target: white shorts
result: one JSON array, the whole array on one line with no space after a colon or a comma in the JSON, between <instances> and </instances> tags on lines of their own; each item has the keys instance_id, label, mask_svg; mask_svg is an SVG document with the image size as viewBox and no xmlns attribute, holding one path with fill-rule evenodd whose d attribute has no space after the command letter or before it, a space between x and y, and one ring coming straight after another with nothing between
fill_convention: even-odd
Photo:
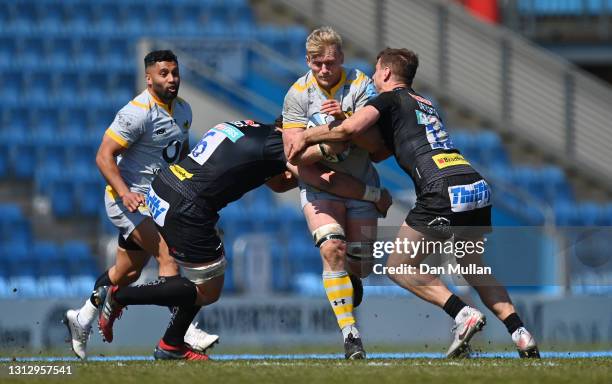
<instances>
[{"instance_id":1,"label":"white shorts","mask_svg":"<svg viewBox=\"0 0 612 384\"><path fill-rule=\"evenodd\" d=\"M317 189L303 183L300 183L300 197L302 210L309 203L319 200L328 200L344 202L347 214L347 218L360 219L375 219L383 217L378 211L375 204L368 201L349 199L337 196ZM380 187L380 179L376 171L369 173L365 183L372 186Z\"/></svg>"},{"instance_id":2,"label":"white shorts","mask_svg":"<svg viewBox=\"0 0 612 384\"><path fill-rule=\"evenodd\" d=\"M123 238L127 240L134 229L145 219L151 215L145 206L141 206L136 212L131 212L124 206L122 201L118 197L115 201L108 191L105 194L105 204L107 215L114 226L118 228Z\"/></svg>"}]
</instances>

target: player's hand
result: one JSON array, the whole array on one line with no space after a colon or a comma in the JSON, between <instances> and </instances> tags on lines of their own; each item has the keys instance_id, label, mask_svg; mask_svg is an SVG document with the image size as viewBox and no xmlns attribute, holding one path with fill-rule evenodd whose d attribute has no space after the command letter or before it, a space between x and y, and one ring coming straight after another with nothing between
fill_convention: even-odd
<instances>
[{"instance_id":1,"label":"player's hand","mask_svg":"<svg viewBox=\"0 0 612 384\"><path fill-rule=\"evenodd\" d=\"M349 141L344 141L346 142L325 142L320 144L324 147L326 153L328 154L332 154L337 155L342 153L347 150L349 146Z\"/></svg>"},{"instance_id":2,"label":"player's hand","mask_svg":"<svg viewBox=\"0 0 612 384\"><path fill-rule=\"evenodd\" d=\"M123 194L122 201L124 205L130 212L134 212L138 210L139 206L145 206L145 198L143 194L138 193L129 191L124 196Z\"/></svg>"},{"instance_id":3,"label":"player's hand","mask_svg":"<svg viewBox=\"0 0 612 384\"><path fill-rule=\"evenodd\" d=\"M377 210L384 216L382 217L386 217L388 211L393 202L392 200L392 196L391 195L387 189L382 189L381 193L381 197L379 201L375 203Z\"/></svg>"},{"instance_id":4,"label":"player's hand","mask_svg":"<svg viewBox=\"0 0 612 384\"><path fill-rule=\"evenodd\" d=\"M325 113L332 116L337 120L342 120L346 118L341 108L341 104L335 99L331 99L329 100L325 100L321 105L320 112Z\"/></svg>"},{"instance_id":5,"label":"player's hand","mask_svg":"<svg viewBox=\"0 0 612 384\"><path fill-rule=\"evenodd\" d=\"M282 138L285 140L285 144L289 149L287 156L287 160L294 165L293 161L306 149L306 143L304 137L304 131L290 135L286 135Z\"/></svg>"}]
</instances>

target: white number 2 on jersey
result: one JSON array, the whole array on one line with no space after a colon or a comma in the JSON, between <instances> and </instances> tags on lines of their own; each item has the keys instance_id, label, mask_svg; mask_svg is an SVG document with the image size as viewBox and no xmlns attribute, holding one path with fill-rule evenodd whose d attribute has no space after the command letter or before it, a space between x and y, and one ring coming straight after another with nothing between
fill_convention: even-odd
<instances>
[{"instance_id":1,"label":"white number 2 on jersey","mask_svg":"<svg viewBox=\"0 0 612 384\"><path fill-rule=\"evenodd\" d=\"M227 136L219 132L211 130L204 135L197 145L196 145L188 156L200 165L204 164L214 152L216 148L220 145Z\"/></svg>"}]
</instances>

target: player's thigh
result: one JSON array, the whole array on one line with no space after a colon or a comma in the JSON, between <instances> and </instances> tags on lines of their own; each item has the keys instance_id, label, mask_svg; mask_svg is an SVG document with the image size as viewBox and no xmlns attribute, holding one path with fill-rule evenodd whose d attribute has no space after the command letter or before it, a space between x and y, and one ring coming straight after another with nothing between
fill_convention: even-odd
<instances>
[{"instance_id":1,"label":"player's thigh","mask_svg":"<svg viewBox=\"0 0 612 384\"><path fill-rule=\"evenodd\" d=\"M165 267L165 273L162 275L172 275L172 270L175 270L174 274L178 274L178 267L169 253L168 247L164 239L158 231L153 221L149 216L136 227L130 235L130 239L136 243L147 252L155 257L160 266L160 270Z\"/></svg>"},{"instance_id":2,"label":"player's thigh","mask_svg":"<svg viewBox=\"0 0 612 384\"><path fill-rule=\"evenodd\" d=\"M404 222L400 228L396 237L394 251L389 256L387 264L392 265L406 264L411 265L417 265L430 254L422 252L423 246L418 244L424 244L423 242L436 240L423 233Z\"/></svg>"},{"instance_id":3,"label":"player's thigh","mask_svg":"<svg viewBox=\"0 0 612 384\"><path fill-rule=\"evenodd\" d=\"M341 201L327 200L316 200L306 204L303 209L304 214L310 231L313 232L324 225L333 224L337 224L345 228L346 222L345 218L346 214L346 209L344 203Z\"/></svg>"}]
</instances>

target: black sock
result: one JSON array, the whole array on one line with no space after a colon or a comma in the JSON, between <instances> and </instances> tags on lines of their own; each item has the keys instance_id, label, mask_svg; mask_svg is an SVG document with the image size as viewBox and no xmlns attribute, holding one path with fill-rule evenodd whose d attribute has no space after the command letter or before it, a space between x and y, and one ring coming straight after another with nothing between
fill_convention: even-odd
<instances>
[{"instance_id":1,"label":"black sock","mask_svg":"<svg viewBox=\"0 0 612 384\"><path fill-rule=\"evenodd\" d=\"M114 298L118 303L125 306L130 305L141 305L178 306L193 306L196 299L197 293L195 284L183 277L179 276L174 276L170 277L164 277L150 283L137 286L122 287L116 291Z\"/></svg>"},{"instance_id":2,"label":"black sock","mask_svg":"<svg viewBox=\"0 0 612 384\"><path fill-rule=\"evenodd\" d=\"M454 319L457 315L463 308L467 306L459 297L453 294L451 296L444 305L443 308L446 313Z\"/></svg>"},{"instance_id":3,"label":"black sock","mask_svg":"<svg viewBox=\"0 0 612 384\"><path fill-rule=\"evenodd\" d=\"M511 335L519 328L524 326L524 325L520 318L516 313L511 313L507 318L503 320L503 322L506 327L508 331Z\"/></svg>"},{"instance_id":4,"label":"black sock","mask_svg":"<svg viewBox=\"0 0 612 384\"><path fill-rule=\"evenodd\" d=\"M95 291L101 286L108 286L112 285L112 283L108 274L108 270L107 270L99 276L96 281L94 287L92 294L90 297L90 302L95 306L96 306L96 302L94 296Z\"/></svg>"},{"instance_id":5,"label":"black sock","mask_svg":"<svg viewBox=\"0 0 612 384\"><path fill-rule=\"evenodd\" d=\"M173 346L181 346L184 342L184 337L187 330L200 309L200 306L180 306L178 307L174 307L172 317L164 335L163 338L164 343Z\"/></svg>"}]
</instances>

